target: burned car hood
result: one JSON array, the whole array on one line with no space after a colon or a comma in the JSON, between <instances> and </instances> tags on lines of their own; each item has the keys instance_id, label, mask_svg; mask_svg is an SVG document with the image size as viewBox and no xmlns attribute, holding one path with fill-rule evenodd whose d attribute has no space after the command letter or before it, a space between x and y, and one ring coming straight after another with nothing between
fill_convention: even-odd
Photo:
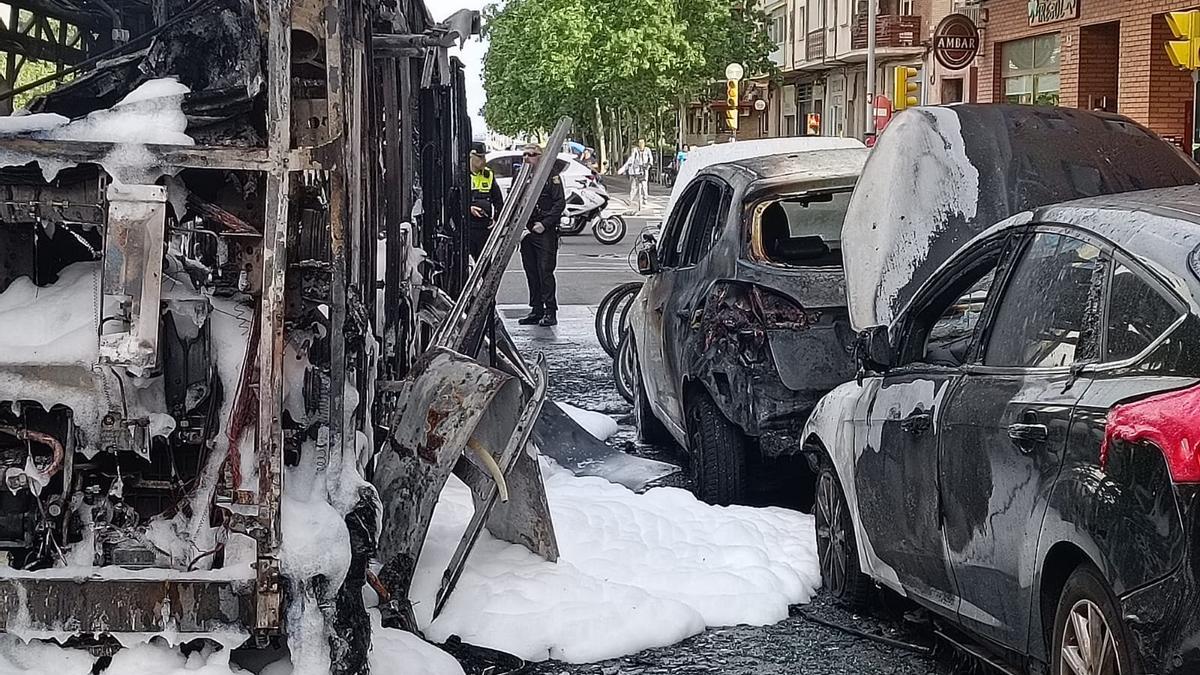
<instances>
[{"instance_id":1,"label":"burned car hood","mask_svg":"<svg viewBox=\"0 0 1200 675\"><path fill-rule=\"evenodd\" d=\"M1011 215L1045 205L1084 197L1199 183L1200 171L1184 154L1143 127L1123 117L1061 108L995 105L914 108L897 116L881 137L868 160L849 205L843 232L843 252L851 323L856 330L890 323L910 296L950 256L973 237Z\"/></svg>"}]
</instances>

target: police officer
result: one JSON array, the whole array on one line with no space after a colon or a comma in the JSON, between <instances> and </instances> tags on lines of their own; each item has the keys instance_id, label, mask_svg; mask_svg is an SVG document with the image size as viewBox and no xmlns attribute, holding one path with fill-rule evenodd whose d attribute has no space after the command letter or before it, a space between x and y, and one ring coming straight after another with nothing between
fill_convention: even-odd
<instances>
[{"instance_id":1,"label":"police officer","mask_svg":"<svg viewBox=\"0 0 1200 675\"><path fill-rule=\"evenodd\" d=\"M526 232L520 246L523 266L529 287L531 312L517 323L525 325L555 326L557 322L556 282L554 275L559 244L558 225L566 205L564 190L557 161L540 195L528 223ZM539 145L527 145L523 153L524 160L536 167L542 156L543 151Z\"/></svg>"},{"instance_id":2,"label":"police officer","mask_svg":"<svg viewBox=\"0 0 1200 675\"><path fill-rule=\"evenodd\" d=\"M469 226L468 230L471 255L478 260L488 239L493 222L503 209L503 194L492 170L486 167L486 147L481 143L474 143L471 148L469 160L471 173L470 210Z\"/></svg>"}]
</instances>

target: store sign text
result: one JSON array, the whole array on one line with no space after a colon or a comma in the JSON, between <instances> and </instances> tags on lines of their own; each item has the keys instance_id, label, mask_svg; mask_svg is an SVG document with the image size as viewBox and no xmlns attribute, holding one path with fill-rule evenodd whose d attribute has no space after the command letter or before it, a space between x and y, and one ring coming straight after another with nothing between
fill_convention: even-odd
<instances>
[{"instance_id":1,"label":"store sign text","mask_svg":"<svg viewBox=\"0 0 1200 675\"><path fill-rule=\"evenodd\" d=\"M1029 25L1034 26L1051 23L1078 17L1078 0L1029 0L1028 11Z\"/></svg>"}]
</instances>

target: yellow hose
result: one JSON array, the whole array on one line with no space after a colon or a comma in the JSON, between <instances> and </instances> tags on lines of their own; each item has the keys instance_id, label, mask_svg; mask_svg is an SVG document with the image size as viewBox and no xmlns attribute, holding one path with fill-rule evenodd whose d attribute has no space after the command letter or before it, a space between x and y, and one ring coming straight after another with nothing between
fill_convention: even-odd
<instances>
[{"instance_id":1,"label":"yellow hose","mask_svg":"<svg viewBox=\"0 0 1200 675\"><path fill-rule=\"evenodd\" d=\"M505 478L502 471L489 451L480 444L476 439L472 437L467 441L467 446L484 465L492 477L497 487L499 494L499 498L502 503L507 503L509 496L508 489Z\"/></svg>"}]
</instances>

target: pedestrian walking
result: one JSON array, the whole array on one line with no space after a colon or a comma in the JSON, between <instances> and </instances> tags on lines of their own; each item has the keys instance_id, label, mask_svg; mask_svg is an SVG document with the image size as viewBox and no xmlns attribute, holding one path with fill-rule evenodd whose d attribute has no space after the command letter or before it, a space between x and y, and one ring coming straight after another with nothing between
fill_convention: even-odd
<instances>
[{"instance_id":1,"label":"pedestrian walking","mask_svg":"<svg viewBox=\"0 0 1200 675\"><path fill-rule=\"evenodd\" d=\"M502 191L491 169L486 167L486 147L481 143L472 144L469 157L470 171L470 212L468 234L470 253L475 260L479 259L488 238L495 219L501 212L504 200Z\"/></svg>"},{"instance_id":2,"label":"pedestrian walking","mask_svg":"<svg viewBox=\"0 0 1200 675\"><path fill-rule=\"evenodd\" d=\"M647 148L645 139L639 139L636 146L632 151L628 159L618 172L618 174L630 176L630 203L635 215L641 212L645 205L647 194L649 174L653 163L653 156L651 151Z\"/></svg>"},{"instance_id":3,"label":"pedestrian walking","mask_svg":"<svg viewBox=\"0 0 1200 675\"><path fill-rule=\"evenodd\" d=\"M558 225L566 205L566 201L558 161L554 167L536 203L520 245L522 263L526 275L529 292L530 313L517 322L521 325L553 326L557 324L557 311L555 270L559 245ZM525 147L523 158L535 167L542 159L542 148L532 144Z\"/></svg>"}]
</instances>

